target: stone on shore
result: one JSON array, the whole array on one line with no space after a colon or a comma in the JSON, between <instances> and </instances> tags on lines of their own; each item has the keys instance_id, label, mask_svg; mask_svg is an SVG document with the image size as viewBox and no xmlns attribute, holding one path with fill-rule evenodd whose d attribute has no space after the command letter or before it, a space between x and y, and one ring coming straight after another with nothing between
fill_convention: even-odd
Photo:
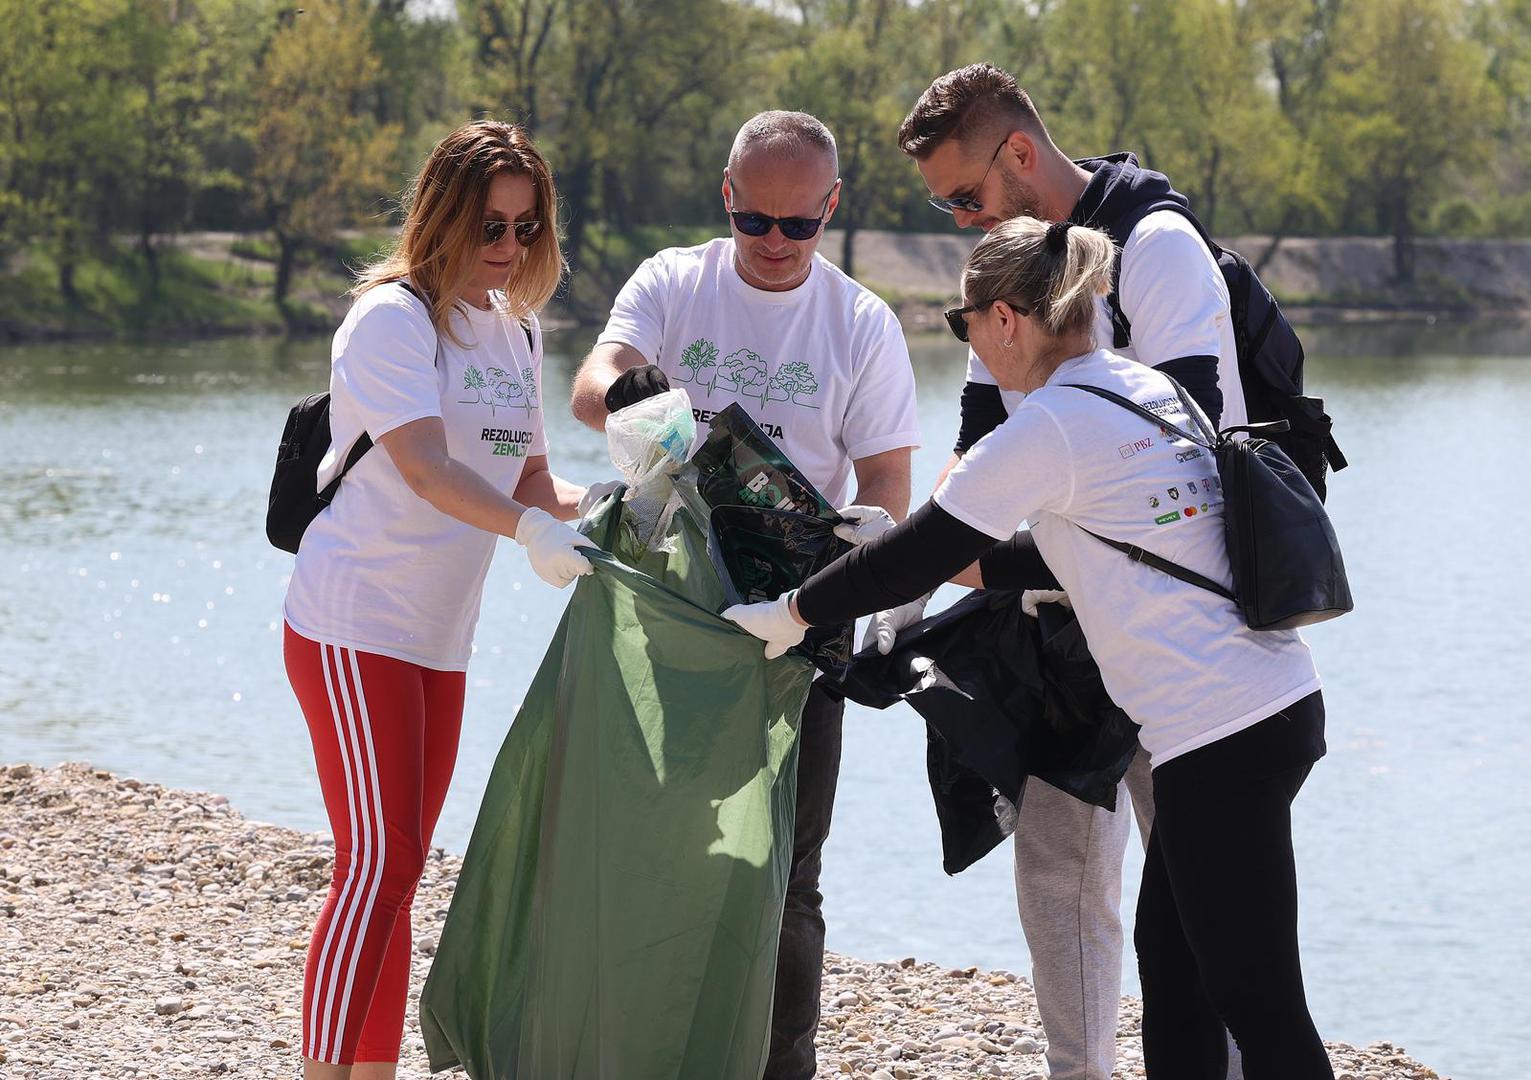
<instances>
[{"instance_id":1,"label":"stone on shore","mask_svg":"<svg viewBox=\"0 0 1531 1080\"><path fill-rule=\"evenodd\" d=\"M169 789L75 763L48 769L0 765L0 1067L0 1076L44 1080L219 1077L253 1080L297 1074L303 965L311 928L327 889L332 854L328 837L246 821L218 796ZM874 963L827 956L819 1046L820 1076L906 1080L989 1077L1041 1080L1045 1043L1028 980L1007 972L943 967L909 958ZM425 1078L427 1065L417 1023L417 1003L461 860L437 850L429 858L415 903L413 975L400 1078ZM1437 1074L1383 1041L1366 1048L1330 1044L1336 1072L1367 1080L1438 1080ZM1123 999L1116 1077L1143 1077L1139 1002Z\"/></svg>"}]
</instances>

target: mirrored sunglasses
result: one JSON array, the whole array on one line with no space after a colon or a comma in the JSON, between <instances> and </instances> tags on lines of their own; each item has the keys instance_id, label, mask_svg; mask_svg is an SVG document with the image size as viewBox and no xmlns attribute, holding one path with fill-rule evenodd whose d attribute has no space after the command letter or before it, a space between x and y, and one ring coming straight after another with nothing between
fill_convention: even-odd
<instances>
[{"instance_id":1,"label":"mirrored sunglasses","mask_svg":"<svg viewBox=\"0 0 1531 1080\"><path fill-rule=\"evenodd\" d=\"M536 241L542 230L543 225L542 221L522 221L512 222L501 219L485 219L483 223L483 246L490 246L500 241L508 230L513 229L516 242L523 247L529 247Z\"/></svg>"}]
</instances>

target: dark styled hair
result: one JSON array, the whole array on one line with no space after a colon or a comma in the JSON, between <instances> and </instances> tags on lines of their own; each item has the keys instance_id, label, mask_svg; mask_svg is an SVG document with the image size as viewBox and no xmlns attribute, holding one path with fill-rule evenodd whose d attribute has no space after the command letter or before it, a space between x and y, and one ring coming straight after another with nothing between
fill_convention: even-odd
<instances>
[{"instance_id":1,"label":"dark styled hair","mask_svg":"<svg viewBox=\"0 0 1531 1080\"><path fill-rule=\"evenodd\" d=\"M971 136L1004 128L1024 130L1031 134L1046 135L1046 130L1028 95L1018 84L1014 76L989 63L975 63L949 72L937 78L924 92L900 126L897 140L903 152L917 159L925 159L943 143L952 138L965 141Z\"/></svg>"}]
</instances>

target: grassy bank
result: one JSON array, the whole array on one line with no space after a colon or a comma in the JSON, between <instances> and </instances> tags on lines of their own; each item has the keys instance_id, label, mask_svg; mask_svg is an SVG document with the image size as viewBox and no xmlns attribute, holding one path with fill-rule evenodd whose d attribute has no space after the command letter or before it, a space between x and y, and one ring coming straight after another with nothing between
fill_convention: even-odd
<instances>
[{"instance_id":1,"label":"grassy bank","mask_svg":"<svg viewBox=\"0 0 1531 1080\"><path fill-rule=\"evenodd\" d=\"M47 250L26 250L0 263L0 341L123 338L165 339L228 334L324 333L333 329L346 311L353 270L383 250L392 237L387 229L351 232L301 257L286 303L274 301L277 249L270 234L194 233L167 240L157 253L158 282L142 252L125 242L96 248L77 265L75 303L60 295L57 262ZM1422 240L1416 282L1405 287L1392 283L1388 243L1370 238L1287 239L1262 272L1263 279L1294 317L1307 321L1524 315L1531 290L1531 241ZM892 304L911 332L938 327L940 307L953 297L962 264L976 237L967 233L913 234L864 231L856 239L855 275ZM594 224L586 230L584 255L546 317L557 322L600 322L616 292L639 262L663 247L697 244L717 234L712 226L635 226L626 229ZM844 234L831 230L820 249L832 261L842 261ZM1233 238L1239 251L1260 252L1265 238Z\"/></svg>"}]
</instances>

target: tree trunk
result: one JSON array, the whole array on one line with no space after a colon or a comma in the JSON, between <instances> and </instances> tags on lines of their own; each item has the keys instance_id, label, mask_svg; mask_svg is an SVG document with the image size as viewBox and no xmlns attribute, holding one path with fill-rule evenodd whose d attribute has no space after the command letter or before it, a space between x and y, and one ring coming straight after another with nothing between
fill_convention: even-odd
<instances>
[{"instance_id":1,"label":"tree trunk","mask_svg":"<svg viewBox=\"0 0 1531 1080\"><path fill-rule=\"evenodd\" d=\"M848 277L855 278L854 242L859 227L854 215L847 215L843 225L844 238L841 268Z\"/></svg>"},{"instance_id":2,"label":"tree trunk","mask_svg":"<svg viewBox=\"0 0 1531 1080\"><path fill-rule=\"evenodd\" d=\"M291 284L299 244L296 239L287 235L284 231L278 230L276 236L279 247L279 254L274 291L274 299L279 308L285 308Z\"/></svg>"},{"instance_id":3,"label":"tree trunk","mask_svg":"<svg viewBox=\"0 0 1531 1080\"><path fill-rule=\"evenodd\" d=\"M1415 246L1409 211L1410 203L1407 189L1400 188L1396 191L1392 200L1393 253L1396 282L1401 285L1413 285L1415 272Z\"/></svg>"},{"instance_id":4,"label":"tree trunk","mask_svg":"<svg viewBox=\"0 0 1531 1080\"><path fill-rule=\"evenodd\" d=\"M140 251L144 258L148 274L150 295L157 296L160 290L161 278L161 270L156 247L153 241L152 224L146 219L142 224L139 240Z\"/></svg>"},{"instance_id":5,"label":"tree trunk","mask_svg":"<svg viewBox=\"0 0 1531 1080\"><path fill-rule=\"evenodd\" d=\"M60 243L57 255L57 278L60 295L65 302L73 306L78 304L79 296L75 283L76 257L74 238L72 229L66 228L60 239Z\"/></svg>"}]
</instances>

